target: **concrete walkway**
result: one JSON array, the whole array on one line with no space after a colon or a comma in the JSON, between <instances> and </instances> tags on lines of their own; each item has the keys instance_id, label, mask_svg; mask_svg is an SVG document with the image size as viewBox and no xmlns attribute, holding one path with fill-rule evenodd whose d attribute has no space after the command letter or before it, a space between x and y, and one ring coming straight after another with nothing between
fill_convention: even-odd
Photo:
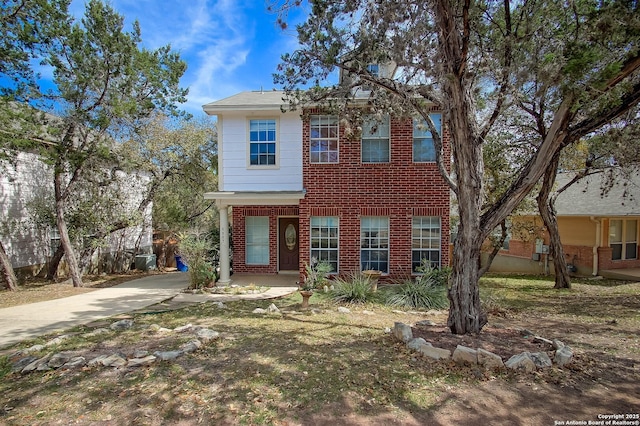
<instances>
[{"instance_id":1,"label":"concrete walkway","mask_svg":"<svg viewBox=\"0 0 640 426\"><path fill-rule=\"evenodd\" d=\"M170 273L158 275L152 275L115 286L65 298L0 309L0 349L18 342L113 316L138 310L178 296L183 302L196 303L219 300L226 301L230 300L228 295L188 295L181 292L189 285L187 273ZM233 300L245 298L264 299L280 297L295 291L297 287L275 287L266 292L256 295L236 296Z\"/></svg>"}]
</instances>

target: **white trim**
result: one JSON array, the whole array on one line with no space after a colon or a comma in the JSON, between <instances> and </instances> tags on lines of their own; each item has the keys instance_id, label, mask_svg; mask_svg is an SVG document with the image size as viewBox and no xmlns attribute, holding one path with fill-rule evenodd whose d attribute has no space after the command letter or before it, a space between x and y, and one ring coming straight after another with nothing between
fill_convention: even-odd
<instances>
[{"instance_id":1,"label":"white trim","mask_svg":"<svg viewBox=\"0 0 640 426\"><path fill-rule=\"evenodd\" d=\"M306 192L304 191L285 191L263 192L237 192L233 191L219 192L210 192L204 194L204 198L217 201L218 206L245 206L268 205L298 205L300 200L304 198Z\"/></svg>"}]
</instances>

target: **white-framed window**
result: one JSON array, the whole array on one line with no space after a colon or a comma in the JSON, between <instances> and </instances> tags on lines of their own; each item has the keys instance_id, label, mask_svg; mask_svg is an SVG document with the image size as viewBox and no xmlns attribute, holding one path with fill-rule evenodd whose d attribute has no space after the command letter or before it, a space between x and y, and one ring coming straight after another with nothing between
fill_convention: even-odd
<instances>
[{"instance_id":1,"label":"white-framed window","mask_svg":"<svg viewBox=\"0 0 640 426\"><path fill-rule=\"evenodd\" d=\"M389 117L385 116L380 122L372 117L367 117L363 123L362 127L361 158L363 163L385 163L390 161L390 130Z\"/></svg>"},{"instance_id":2,"label":"white-framed window","mask_svg":"<svg viewBox=\"0 0 640 426\"><path fill-rule=\"evenodd\" d=\"M609 244L612 249L612 260L616 260L637 259L637 247L638 221L634 219L635 220L611 219L609 226Z\"/></svg>"},{"instance_id":3,"label":"white-framed window","mask_svg":"<svg viewBox=\"0 0 640 426\"><path fill-rule=\"evenodd\" d=\"M436 154L433 136L428 125L424 119L414 119L413 130L413 162L436 162ZM432 113L430 116L440 136L442 135L441 113Z\"/></svg>"},{"instance_id":4,"label":"white-framed window","mask_svg":"<svg viewBox=\"0 0 640 426\"><path fill-rule=\"evenodd\" d=\"M310 163L337 163L339 159L339 121L336 116L320 115L312 115L310 118Z\"/></svg>"},{"instance_id":5,"label":"white-framed window","mask_svg":"<svg viewBox=\"0 0 640 426\"><path fill-rule=\"evenodd\" d=\"M370 74L375 77L379 77L380 75L380 69L379 64L368 64L367 66L367 70L369 73Z\"/></svg>"},{"instance_id":6,"label":"white-framed window","mask_svg":"<svg viewBox=\"0 0 640 426\"><path fill-rule=\"evenodd\" d=\"M251 119L249 122L249 164L252 166L276 166L277 134L276 130L277 124L275 119Z\"/></svg>"},{"instance_id":7,"label":"white-framed window","mask_svg":"<svg viewBox=\"0 0 640 426\"><path fill-rule=\"evenodd\" d=\"M441 260L441 222L440 217L430 216L412 217L412 272L417 272L417 268L421 266L423 259L429 262L432 267L439 268Z\"/></svg>"},{"instance_id":8,"label":"white-framed window","mask_svg":"<svg viewBox=\"0 0 640 426\"><path fill-rule=\"evenodd\" d=\"M319 261L323 261L332 265L332 272L338 272L339 246L339 219L336 217L311 217L310 222L310 228L311 234L310 238L311 254L311 258L315 258Z\"/></svg>"},{"instance_id":9,"label":"white-framed window","mask_svg":"<svg viewBox=\"0 0 640 426\"><path fill-rule=\"evenodd\" d=\"M247 216L245 219L245 247L246 253L245 262L249 265L269 265L269 217L265 216Z\"/></svg>"},{"instance_id":10,"label":"white-framed window","mask_svg":"<svg viewBox=\"0 0 640 426\"><path fill-rule=\"evenodd\" d=\"M389 217L361 217L361 270L377 270L385 273L389 272Z\"/></svg>"}]
</instances>

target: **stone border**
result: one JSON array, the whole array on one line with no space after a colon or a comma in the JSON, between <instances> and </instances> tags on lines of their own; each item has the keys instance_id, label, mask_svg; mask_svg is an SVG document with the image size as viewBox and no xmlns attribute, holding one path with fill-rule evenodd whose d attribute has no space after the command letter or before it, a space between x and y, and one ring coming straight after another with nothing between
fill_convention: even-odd
<instances>
[{"instance_id":1,"label":"stone border","mask_svg":"<svg viewBox=\"0 0 640 426\"><path fill-rule=\"evenodd\" d=\"M165 334L174 333L193 333L194 338L183 344L179 348L162 351L156 351L152 354L145 350L135 350L130 358L118 352L100 355L88 360L84 356L78 355L78 351L51 352L41 357L32 356L31 353L42 351L48 347L59 344L71 335L62 335L51 340L42 345L34 345L30 347L16 352L8 357L13 360L12 371L26 374L36 371L47 371L57 369L75 369L85 367L100 367L131 368L149 365L157 361L171 361L183 355L194 352L199 349L205 344L220 338L220 333L211 329L189 324L171 329L164 328L154 323L149 328L152 332ZM124 319L112 323L109 328L98 328L84 335L89 337L112 332L120 332L132 328L135 320L129 319Z\"/></svg>"},{"instance_id":2,"label":"stone border","mask_svg":"<svg viewBox=\"0 0 640 426\"><path fill-rule=\"evenodd\" d=\"M573 351L561 341L556 339L552 341L528 332L528 334L534 336L534 341L547 344L555 350L553 362L546 352L524 352L512 356L505 363L500 356L480 348L476 349L458 345L452 355L450 350L436 347L431 343L422 338L413 338L413 332L411 326L400 322L395 322L392 334L397 340L406 344L408 348L426 357L438 360L446 360L451 359L458 364L475 365L480 365L488 369L501 369L506 368L514 370L530 372L550 367L555 363L558 367L562 367L572 362L573 356Z\"/></svg>"}]
</instances>

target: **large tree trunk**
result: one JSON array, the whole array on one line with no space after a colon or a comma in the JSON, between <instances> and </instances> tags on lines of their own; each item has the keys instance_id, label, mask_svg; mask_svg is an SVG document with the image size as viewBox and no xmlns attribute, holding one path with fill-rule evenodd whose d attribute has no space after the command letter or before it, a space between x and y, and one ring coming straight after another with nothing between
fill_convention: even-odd
<instances>
[{"instance_id":1,"label":"large tree trunk","mask_svg":"<svg viewBox=\"0 0 640 426\"><path fill-rule=\"evenodd\" d=\"M50 260L46 276L46 280L55 280L56 278L59 265L64 255L64 249L60 243L57 248L54 254Z\"/></svg>"},{"instance_id":2,"label":"large tree trunk","mask_svg":"<svg viewBox=\"0 0 640 426\"><path fill-rule=\"evenodd\" d=\"M57 225L60 236L60 243L63 248L69 269L70 274L72 281L74 287L83 287L80 270L69 236L65 218L65 201L62 195L63 176L62 173L55 171L54 187L55 191L56 217Z\"/></svg>"},{"instance_id":3,"label":"large tree trunk","mask_svg":"<svg viewBox=\"0 0 640 426\"><path fill-rule=\"evenodd\" d=\"M3 245L0 240L0 268L2 271L6 285L6 288L12 291L14 291L18 289L17 277L16 276L12 266L10 260L7 255Z\"/></svg>"},{"instance_id":4,"label":"large tree trunk","mask_svg":"<svg viewBox=\"0 0 640 426\"><path fill-rule=\"evenodd\" d=\"M559 233L553 198L550 195L553 189L560 157L559 151L553 158L545 171L543 182L542 186L537 197L537 201L539 212L543 220L545 226L550 236L549 255L553 260L555 276L555 289L571 288L571 283L566 263L564 257L564 252Z\"/></svg>"}]
</instances>

